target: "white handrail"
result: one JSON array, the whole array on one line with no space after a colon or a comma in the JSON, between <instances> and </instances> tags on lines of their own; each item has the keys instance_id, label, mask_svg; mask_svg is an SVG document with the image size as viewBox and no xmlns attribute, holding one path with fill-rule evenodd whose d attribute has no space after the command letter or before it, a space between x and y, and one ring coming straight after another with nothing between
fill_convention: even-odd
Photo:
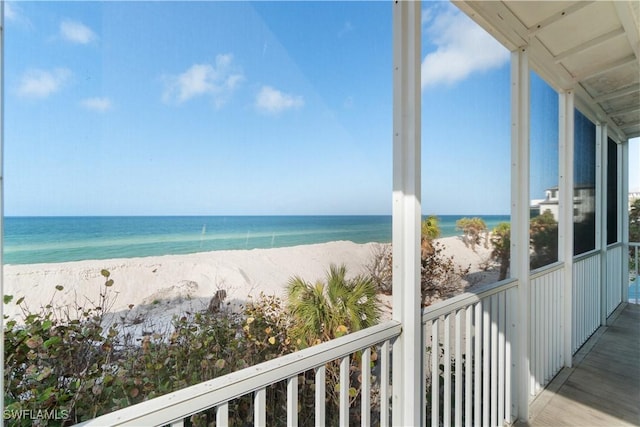
<instances>
[{"instance_id":1,"label":"white handrail","mask_svg":"<svg viewBox=\"0 0 640 427\"><path fill-rule=\"evenodd\" d=\"M428 307L423 310L422 319L423 326L427 322L453 312L459 309L478 302L487 297L492 295L518 286L518 281L515 279L507 279L502 281L478 287L474 292L466 292L461 294L434 304Z\"/></svg>"},{"instance_id":2,"label":"white handrail","mask_svg":"<svg viewBox=\"0 0 640 427\"><path fill-rule=\"evenodd\" d=\"M316 368L361 350L395 338L401 334L401 324L396 321L389 321L312 347L243 369L233 373L201 383L101 416L77 425L82 426L126 425L137 426L166 425L240 397L262 389L267 386Z\"/></svg>"}]
</instances>

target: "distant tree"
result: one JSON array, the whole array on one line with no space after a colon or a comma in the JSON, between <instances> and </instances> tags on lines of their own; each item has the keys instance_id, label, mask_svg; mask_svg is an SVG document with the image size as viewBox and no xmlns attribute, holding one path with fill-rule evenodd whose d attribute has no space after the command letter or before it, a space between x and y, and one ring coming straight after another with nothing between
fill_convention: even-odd
<instances>
[{"instance_id":1,"label":"distant tree","mask_svg":"<svg viewBox=\"0 0 640 427\"><path fill-rule=\"evenodd\" d=\"M464 232L464 237L465 245L470 246L475 252L475 245L480 243L480 240L483 232L486 232L487 228L486 224L480 217L469 218L466 217L456 221L456 228Z\"/></svg>"},{"instance_id":2,"label":"distant tree","mask_svg":"<svg viewBox=\"0 0 640 427\"><path fill-rule=\"evenodd\" d=\"M629 242L640 243L640 199L636 199L631 205L629 211ZM635 264L635 251L640 249L636 249L633 247L629 248L630 263L630 267L631 271L635 271L637 266Z\"/></svg>"},{"instance_id":3,"label":"distant tree","mask_svg":"<svg viewBox=\"0 0 640 427\"><path fill-rule=\"evenodd\" d=\"M441 231L439 225L439 220L437 216L430 215L427 219L422 221L421 226L421 233L423 237L433 240L439 238L441 234Z\"/></svg>"},{"instance_id":4,"label":"distant tree","mask_svg":"<svg viewBox=\"0 0 640 427\"><path fill-rule=\"evenodd\" d=\"M537 216L531 219L530 226L530 242L532 253L530 264L531 269L542 267L558 260L558 224L550 210L546 210L543 214Z\"/></svg>"},{"instance_id":5,"label":"distant tree","mask_svg":"<svg viewBox=\"0 0 640 427\"><path fill-rule=\"evenodd\" d=\"M640 199L636 199L631 205L629 212L629 242L640 242Z\"/></svg>"},{"instance_id":6,"label":"distant tree","mask_svg":"<svg viewBox=\"0 0 640 427\"><path fill-rule=\"evenodd\" d=\"M433 239L434 240L440 237L441 231L439 225L439 221L437 217L433 215L422 221L421 226L421 257L424 258L429 256L434 253Z\"/></svg>"},{"instance_id":7,"label":"distant tree","mask_svg":"<svg viewBox=\"0 0 640 427\"><path fill-rule=\"evenodd\" d=\"M492 252L492 258L500 263L499 280L505 280L510 264L510 223L506 222L501 222L492 230L491 241L493 247Z\"/></svg>"}]
</instances>

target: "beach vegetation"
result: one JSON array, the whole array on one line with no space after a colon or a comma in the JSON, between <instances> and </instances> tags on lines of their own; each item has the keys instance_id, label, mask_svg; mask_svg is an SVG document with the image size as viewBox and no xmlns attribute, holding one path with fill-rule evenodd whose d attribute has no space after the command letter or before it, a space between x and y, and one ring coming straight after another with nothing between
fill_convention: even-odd
<instances>
[{"instance_id":1,"label":"beach vegetation","mask_svg":"<svg viewBox=\"0 0 640 427\"><path fill-rule=\"evenodd\" d=\"M439 226L438 218L434 216L430 216L421 222L421 286L422 306L426 306L431 304L435 300L452 296L460 292L462 287L463 279L469 272L470 266L466 268L461 267L454 261L452 256L446 256L444 253L444 245L436 240L441 234Z\"/></svg>"},{"instance_id":2,"label":"beach vegetation","mask_svg":"<svg viewBox=\"0 0 640 427\"><path fill-rule=\"evenodd\" d=\"M536 269L555 262L558 260L558 223L549 209L530 220L530 245L531 249L530 266L531 269Z\"/></svg>"},{"instance_id":3,"label":"beach vegetation","mask_svg":"<svg viewBox=\"0 0 640 427\"><path fill-rule=\"evenodd\" d=\"M633 201L630 206L629 211L629 242L636 243L640 243L640 198ZM635 272L638 267L636 264L635 251L636 250L640 251L640 249L629 246L629 254L630 260L629 267L631 272Z\"/></svg>"},{"instance_id":4,"label":"beach vegetation","mask_svg":"<svg viewBox=\"0 0 640 427\"><path fill-rule=\"evenodd\" d=\"M426 219L422 220L421 225L421 235L425 238L431 240L438 239L441 235L441 231L439 223L439 218L434 215L429 215Z\"/></svg>"},{"instance_id":5,"label":"beach vegetation","mask_svg":"<svg viewBox=\"0 0 640 427\"><path fill-rule=\"evenodd\" d=\"M290 353L300 348L377 324L380 312L375 285L368 276L347 277L346 267L331 265L324 281L312 284L293 277L290 282L292 300L286 305L278 297L261 295L245 304L239 312L205 309L176 317L164 330L152 329L132 338L123 324L105 315L113 305L117 287L107 270L103 270L100 299L94 302L86 301L70 309L59 309L50 304L35 311L28 310L25 298L4 297L4 304L16 304L23 309L23 318L6 320L4 327L5 363L5 408L16 413L23 411L58 411L65 419L41 420L41 425L71 425ZM267 424L282 425L286 422L287 384L282 381L267 388L268 406L266 416ZM311 372L299 374L299 409L301 425L313 425L315 375ZM329 424L337 423L340 368L338 360L326 365L327 420ZM253 398L249 395L229 402L230 425L249 425L253 420ZM351 385L349 393L353 418L357 419L361 377L360 354L350 358ZM187 421L190 426L207 426L215 423L215 409L192 415ZM307 296L320 304L317 311L303 301ZM15 419L12 425L31 426L31 420ZM372 348L372 365L377 359L377 348ZM58 285L54 292L62 291L65 287ZM317 317L304 324L315 313Z\"/></svg>"},{"instance_id":6,"label":"beach vegetation","mask_svg":"<svg viewBox=\"0 0 640 427\"><path fill-rule=\"evenodd\" d=\"M358 275L349 279L345 265L331 265L323 281L309 282L298 276L291 278L287 287L287 309L292 322L290 333L292 344L299 349L318 344L374 325L379 322L381 312L377 286L370 276ZM340 364L338 360L326 364L327 422L330 426L338 423L340 388ZM302 406L312 414L313 408L313 386L315 382L315 376L311 371L298 378L304 386L301 395ZM360 354L349 359L350 384L357 385L363 380L360 365ZM361 387L350 387L349 396L352 415L359 416L359 411L353 406L357 405Z\"/></svg>"},{"instance_id":7,"label":"beach vegetation","mask_svg":"<svg viewBox=\"0 0 640 427\"><path fill-rule=\"evenodd\" d=\"M506 279L510 264L510 245L511 247L510 235L511 231L509 222L501 222L492 230L490 239L492 246L491 256L499 265L499 274L498 281Z\"/></svg>"},{"instance_id":8,"label":"beach vegetation","mask_svg":"<svg viewBox=\"0 0 640 427\"><path fill-rule=\"evenodd\" d=\"M348 278L345 265L331 265L326 274L325 280L313 283L306 281L298 276L291 278L287 286L287 309L291 316L293 324L290 332L296 345L302 348L335 338L348 332L354 332L377 324L380 317L380 304L377 294L377 289L373 280L363 275Z\"/></svg>"},{"instance_id":9,"label":"beach vegetation","mask_svg":"<svg viewBox=\"0 0 640 427\"><path fill-rule=\"evenodd\" d=\"M119 352L116 345L118 332L113 327L103 328L102 323L105 313L113 303L113 294L107 291L114 284L108 271L102 270L105 281L98 301L87 306L78 304L70 308L56 308L49 303L38 312L30 312L24 297L18 298L15 302L23 311L22 323L12 319L4 323L4 343L5 355L4 378L5 383L4 398L5 409L13 413L24 411L57 411L69 423L91 418L110 408L112 398L117 399L128 394L122 383L122 373L112 368ZM31 419L17 419L13 425L31 425ZM14 298L5 296L4 303L11 303ZM54 290L62 291L65 287L57 285ZM62 419L55 422L60 425Z\"/></svg>"},{"instance_id":10,"label":"beach vegetation","mask_svg":"<svg viewBox=\"0 0 640 427\"><path fill-rule=\"evenodd\" d=\"M433 252L422 255L421 262L421 288L422 306L427 306L438 300L448 298L457 294L465 287L463 279L467 276L470 270L470 265L465 267L459 265L454 261L454 257L445 255L444 250L444 245L436 241L432 242Z\"/></svg>"},{"instance_id":11,"label":"beach vegetation","mask_svg":"<svg viewBox=\"0 0 640 427\"><path fill-rule=\"evenodd\" d=\"M482 218L476 217L471 218L465 217L456 221L456 229L463 231L463 239L467 247L471 247L475 252L475 246L481 243L482 238L485 237L485 247L487 243L487 237L486 235L488 230L486 224Z\"/></svg>"},{"instance_id":12,"label":"beach vegetation","mask_svg":"<svg viewBox=\"0 0 640 427\"><path fill-rule=\"evenodd\" d=\"M173 323L167 330L153 330L135 338L127 337L121 323L107 321L105 315L114 303L114 282L107 270L102 270L103 281L99 301L88 301L71 308L54 307L52 303L34 311L29 309L24 297L4 296L4 304L17 304L24 312L20 319L5 319L4 330L5 361L4 372L5 389L4 396L5 409L11 413L57 411L58 419L42 420L40 425L70 425L91 419L97 416L268 360L293 351L288 335L290 323L280 299L263 295L245 305L240 313L211 313L206 310L174 318ZM244 399L238 399L230 404L230 412L240 425L252 419L251 405ZM215 417L212 410L192 416L191 425L209 425ZM280 405L269 410L267 417L274 424L286 418L286 412ZM278 402L286 398L286 386L270 388L268 392ZM13 419L11 425L30 426L32 419ZM54 292L62 291L65 287L57 285Z\"/></svg>"},{"instance_id":13,"label":"beach vegetation","mask_svg":"<svg viewBox=\"0 0 640 427\"><path fill-rule=\"evenodd\" d=\"M630 206L629 211L629 242L640 242L640 198L634 201Z\"/></svg>"},{"instance_id":14,"label":"beach vegetation","mask_svg":"<svg viewBox=\"0 0 640 427\"><path fill-rule=\"evenodd\" d=\"M366 270L368 275L371 279L380 293L387 295L392 295L392 277L393 273L392 262L392 246L389 244L378 244L373 247L371 258L369 262L366 266Z\"/></svg>"},{"instance_id":15,"label":"beach vegetation","mask_svg":"<svg viewBox=\"0 0 640 427\"><path fill-rule=\"evenodd\" d=\"M470 266L462 267L455 262L452 256L446 256L444 252L444 245L436 240L440 235L438 217L430 216L421 223L421 284L422 306L427 306L436 300L449 297L459 293L464 286L464 277L470 272ZM378 290L385 294L391 294L392 288L392 250L390 245L378 247L373 253L372 259L368 265L367 270Z\"/></svg>"}]
</instances>

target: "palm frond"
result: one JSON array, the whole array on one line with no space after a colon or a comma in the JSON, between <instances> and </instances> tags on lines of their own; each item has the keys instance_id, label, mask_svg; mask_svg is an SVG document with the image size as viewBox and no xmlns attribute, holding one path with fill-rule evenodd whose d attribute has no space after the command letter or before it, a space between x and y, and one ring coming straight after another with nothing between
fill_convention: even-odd
<instances>
[{"instance_id":1,"label":"palm frond","mask_svg":"<svg viewBox=\"0 0 640 427\"><path fill-rule=\"evenodd\" d=\"M374 282L369 278L363 276L347 279L346 265L337 266L332 264L326 274L325 282L309 283L297 276L292 278L289 282L287 288L289 310L294 320L291 332L293 337L306 345L311 345L316 342L334 338L338 330L346 327L348 331L356 331L376 324L380 317L379 303Z\"/></svg>"}]
</instances>

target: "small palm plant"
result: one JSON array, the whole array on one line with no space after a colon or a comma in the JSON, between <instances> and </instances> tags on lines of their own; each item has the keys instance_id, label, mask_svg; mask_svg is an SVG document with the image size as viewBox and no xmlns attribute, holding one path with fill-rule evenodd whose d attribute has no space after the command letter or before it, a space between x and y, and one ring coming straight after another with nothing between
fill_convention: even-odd
<instances>
[{"instance_id":1,"label":"small palm plant","mask_svg":"<svg viewBox=\"0 0 640 427\"><path fill-rule=\"evenodd\" d=\"M338 337L346 333L359 330L376 324L380 316L380 308L375 285L372 279L361 275L348 279L346 277L346 269L345 265L337 266L332 264L327 274L324 282L320 281L312 284L297 276L290 279L287 289L288 299L288 307L293 319L294 324L291 330L291 334L298 346L305 347Z\"/></svg>"},{"instance_id":2,"label":"small palm plant","mask_svg":"<svg viewBox=\"0 0 640 427\"><path fill-rule=\"evenodd\" d=\"M367 276L346 277L346 266L331 265L324 279L311 284L298 276L291 278L287 286L288 300L288 310L292 320L292 326L289 333L296 347L303 348L336 338L348 333L375 325L379 321L380 311L377 290L373 279ZM337 416L340 393L340 360L326 363L326 383L327 425L338 424ZM349 360L350 383L349 392L350 406L357 402L360 391L359 383L363 375L360 358L357 354ZM300 397L303 413L310 408L305 404L311 402L312 409L315 393L309 394L303 391ZM314 384L315 374L307 372L304 376L303 384ZM352 406L351 410L356 410L356 406Z\"/></svg>"}]
</instances>

